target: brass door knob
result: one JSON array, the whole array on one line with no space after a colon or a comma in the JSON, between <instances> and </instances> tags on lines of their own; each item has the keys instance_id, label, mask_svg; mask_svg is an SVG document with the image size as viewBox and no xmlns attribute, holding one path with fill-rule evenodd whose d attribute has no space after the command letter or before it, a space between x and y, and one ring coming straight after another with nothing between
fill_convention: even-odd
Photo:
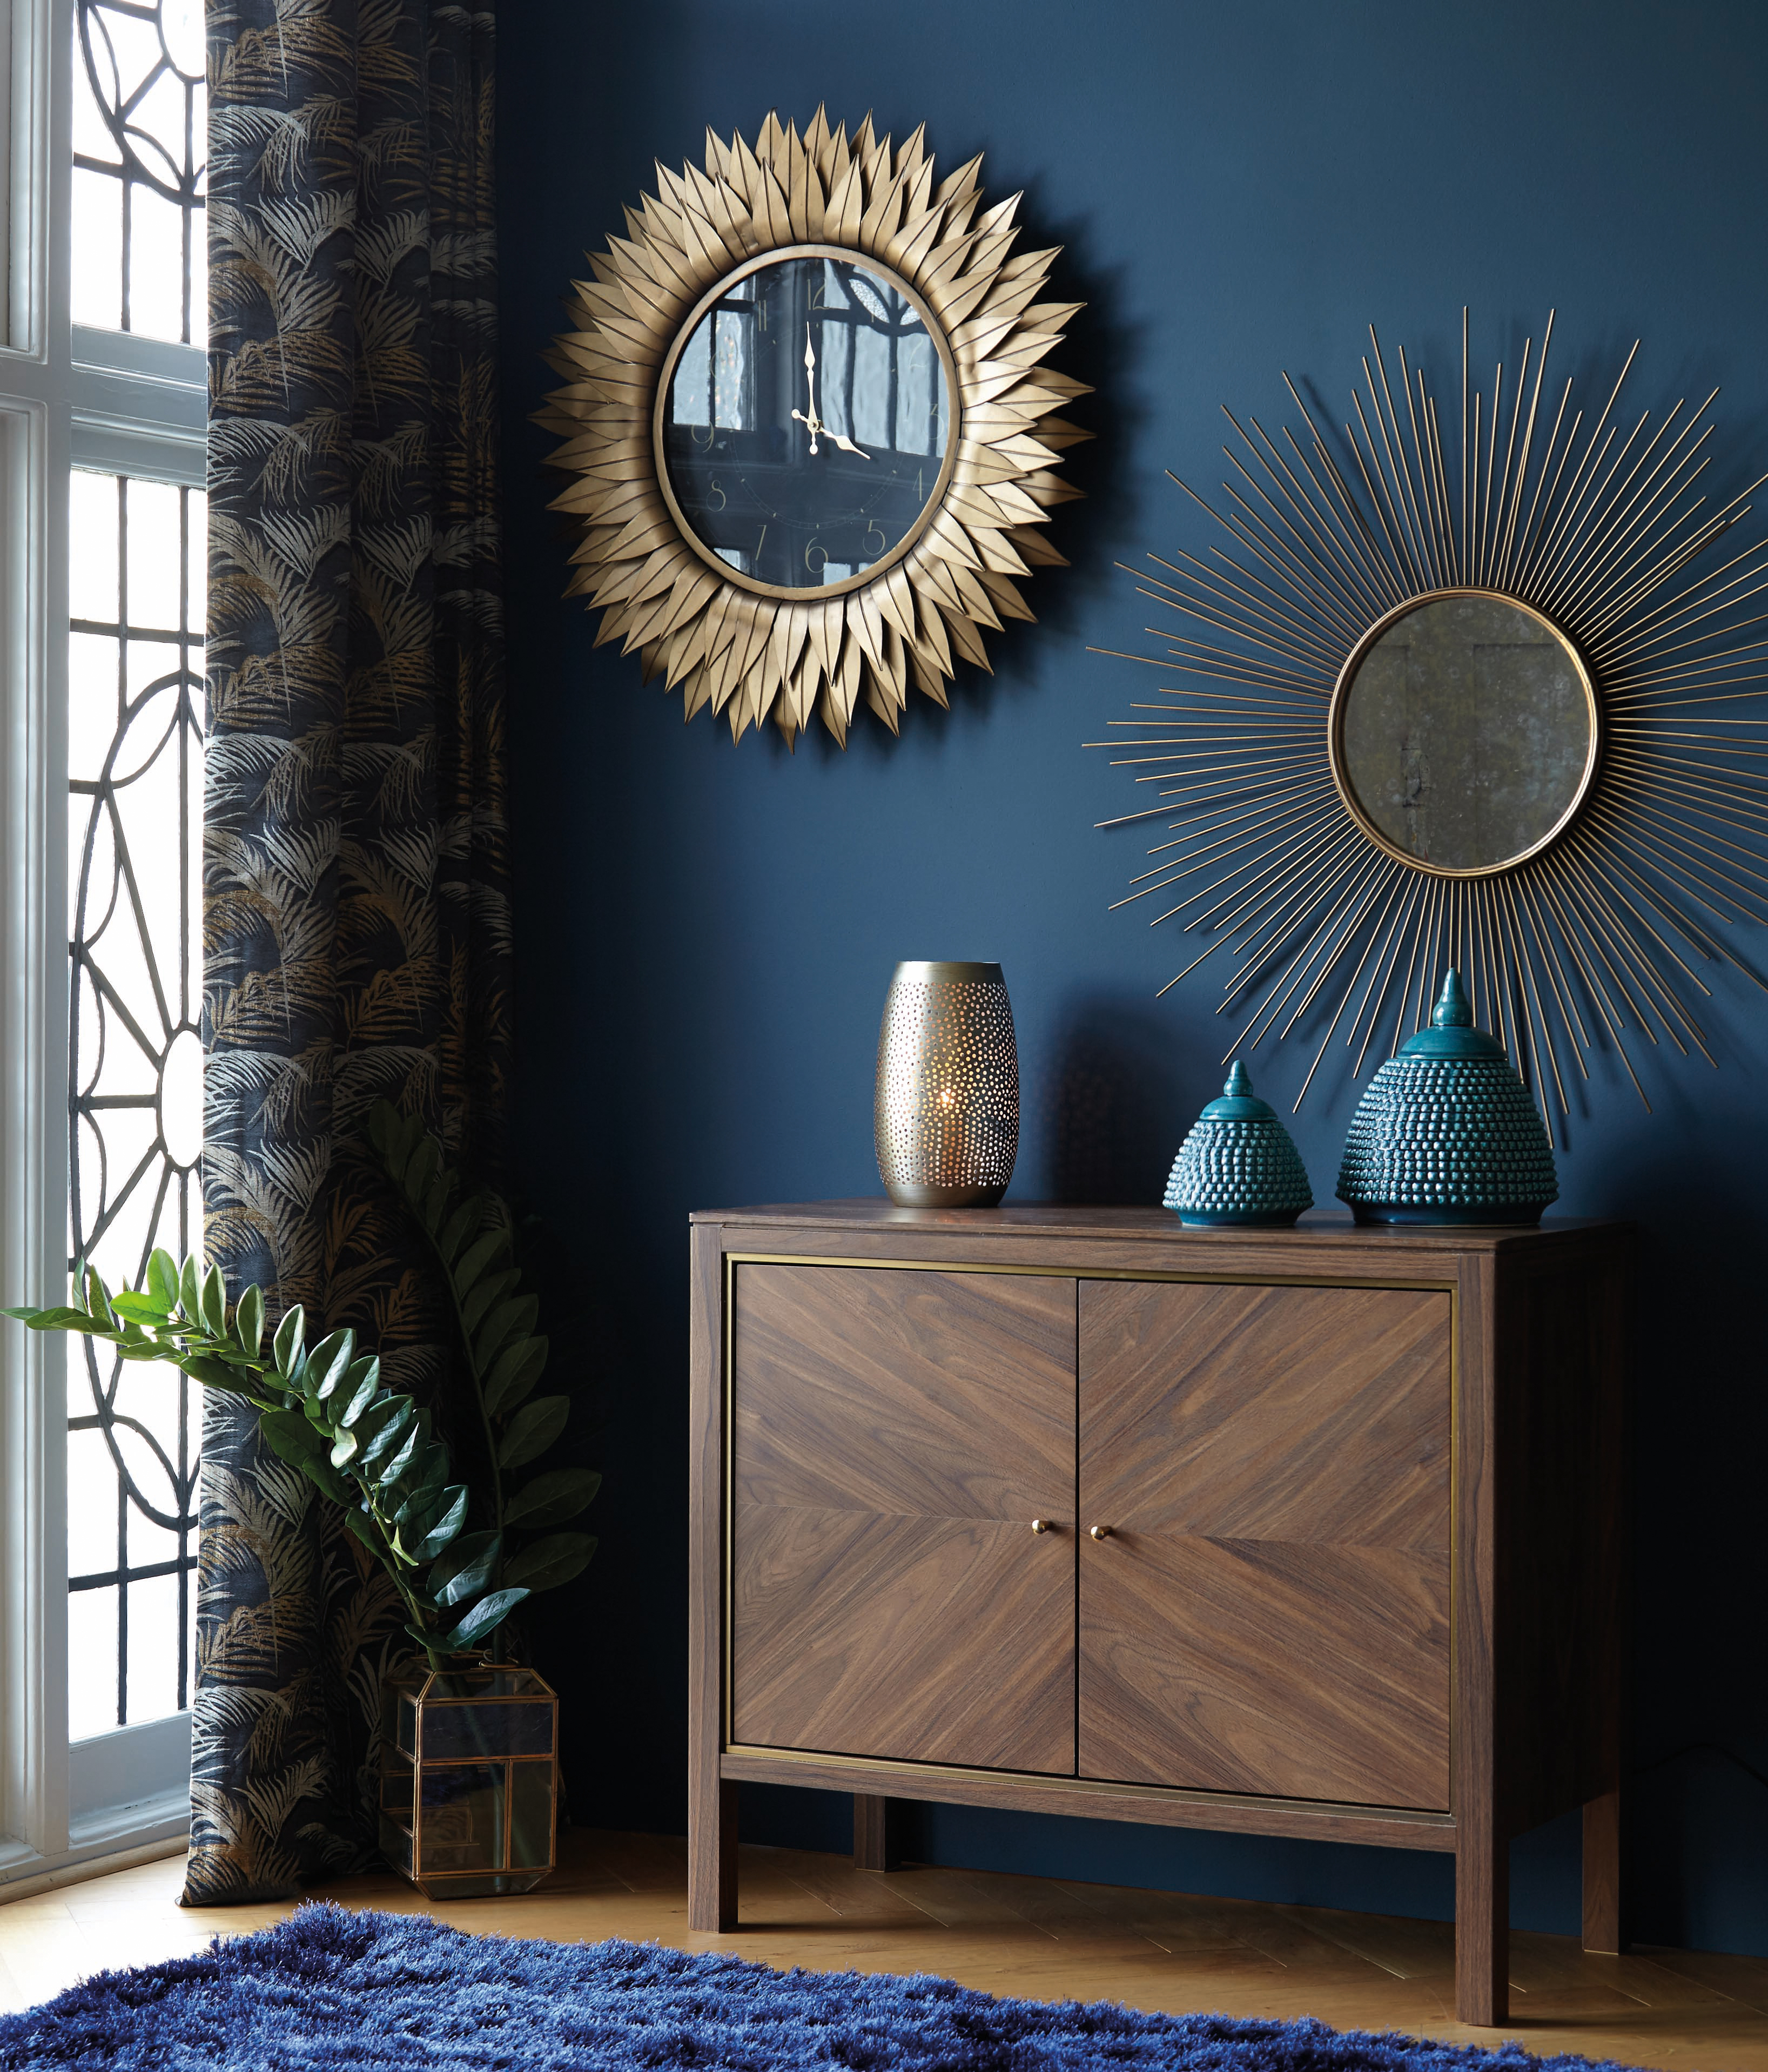
<instances>
[{"instance_id":1,"label":"brass door knob","mask_svg":"<svg viewBox=\"0 0 1768 2072\"><path fill-rule=\"evenodd\" d=\"M1034 1534L1040 1535L1048 1532L1051 1529L1050 1523L1041 1518L1034 1518L1031 1522L1031 1530Z\"/></svg>"},{"instance_id":2,"label":"brass door knob","mask_svg":"<svg viewBox=\"0 0 1768 2072\"><path fill-rule=\"evenodd\" d=\"M1109 1525L1096 1524L1090 1528L1090 1535L1095 1540L1102 1541L1111 1536L1113 1530Z\"/></svg>"}]
</instances>

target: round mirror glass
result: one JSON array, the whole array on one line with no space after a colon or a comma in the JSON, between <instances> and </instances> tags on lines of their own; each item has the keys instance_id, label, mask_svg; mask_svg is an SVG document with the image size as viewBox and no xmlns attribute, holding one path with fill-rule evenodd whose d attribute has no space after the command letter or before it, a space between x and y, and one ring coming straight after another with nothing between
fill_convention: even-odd
<instances>
[{"instance_id":1,"label":"round mirror glass","mask_svg":"<svg viewBox=\"0 0 1768 2072\"><path fill-rule=\"evenodd\" d=\"M673 355L660 405L657 444L666 485L678 517L702 552L758 590L791 593L824 591L864 581L878 564L907 548L933 514L956 414L944 360L919 307L904 285L876 265L817 252L775 259L740 274L693 321Z\"/></svg>"},{"instance_id":2,"label":"round mirror glass","mask_svg":"<svg viewBox=\"0 0 1768 2072\"><path fill-rule=\"evenodd\" d=\"M1581 798L1594 764L1595 707L1577 654L1548 622L1503 596L1472 591L1427 599L1396 619L1359 657L1341 686L1333 743L1336 773L1348 799L1374 832L1398 855L1447 873L1481 873L1501 868L1539 849L1566 820Z\"/></svg>"}]
</instances>

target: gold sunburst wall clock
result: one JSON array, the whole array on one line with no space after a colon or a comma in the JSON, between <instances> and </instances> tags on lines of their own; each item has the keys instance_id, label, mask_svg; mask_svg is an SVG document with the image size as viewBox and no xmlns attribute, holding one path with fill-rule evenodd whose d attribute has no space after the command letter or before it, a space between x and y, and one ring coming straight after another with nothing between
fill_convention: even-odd
<instances>
[{"instance_id":1,"label":"gold sunburst wall clock","mask_svg":"<svg viewBox=\"0 0 1768 2072\"><path fill-rule=\"evenodd\" d=\"M1186 491L1230 538L1203 554L1149 555L1139 588L1179 622L1148 627L1161 651L1125 656L1171 678L1112 726L1112 747L1152 801L1103 825L1165 822L1124 906L1146 903L1200 944L1163 992L1197 971L1221 969L1220 1013L1235 1026L1223 1056L1305 1029L1314 1052L1296 1108L1335 1042L1358 1073L1425 1022L1448 964L1461 968L1480 1022L1501 1036L1550 1120L1563 1120L1593 1048L1611 1049L1644 1099L1634 1054L1642 1043L1713 1057L1696 1008L1712 962L1728 960L1762 985L1737 939L1738 922L1768 920L1767 746L1768 544L1721 547L1759 484L1725 502L1705 495L1716 389L1698 409L1634 413L1621 399L1638 345L1587 410L1546 375L1553 321L1509 378L1499 362L1488 391L1470 379L1463 311L1458 427L1403 350L1391 368L1372 330L1342 441L1327 436L1285 373L1301 431L1234 418L1221 507Z\"/></svg>"},{"instance_id":2,"label":"gold sunburst wall clock","mask_svg":"<svg viewBox=\"0 0 1768 2072\"><path fill-rule=\"evenodd\" d=\"M665 169L568 298L570 326L547 357L562 381L537 419L561 438L551 461L570 478L555 504L580 533L569 590L602 611L597 644L616 641L683 697L688 718L707 706L728 720L734 738L771 718L791 742L816 715L841 745L861 703L896 731L913 685L941 705L958 659L987 667L983 632L1031 616L1018 585L1037 567L1066 564L1044 532L1051 507L1079 494L1056 473L1065 448L1090 435L1059 414L1087 387L1044 364L1079 305L1044 299L1054 250L1016 252L1018 195L985 206L976 158L938 181L919 129L897 148L866 120L851 139L819 109L803 135L770 113L754 143L708 134L705 168Z\"/></svg>"}]
</instances>

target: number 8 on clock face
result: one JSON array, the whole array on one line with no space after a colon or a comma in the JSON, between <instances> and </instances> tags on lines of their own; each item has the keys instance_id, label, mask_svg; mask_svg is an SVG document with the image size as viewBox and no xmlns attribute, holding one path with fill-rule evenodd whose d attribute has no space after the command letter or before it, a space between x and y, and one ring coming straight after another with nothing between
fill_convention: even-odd
<instances>
[{"instance_id":1,"label":"number 8 on clock face","mask_svg":"<svg viewBox=\"0 0 1768 2072\"><path fill-rule=\"evenodd\" d=\"M860 586L909 549L938 509L956 438L954 383L948 347L915 293L876 260L861 262L835 249L809 246L772 253L726 278L682 328L660 384L655 435L664 491L689 543L728 580L763 594L824 594Z\"/></svg>"}]
</instances>

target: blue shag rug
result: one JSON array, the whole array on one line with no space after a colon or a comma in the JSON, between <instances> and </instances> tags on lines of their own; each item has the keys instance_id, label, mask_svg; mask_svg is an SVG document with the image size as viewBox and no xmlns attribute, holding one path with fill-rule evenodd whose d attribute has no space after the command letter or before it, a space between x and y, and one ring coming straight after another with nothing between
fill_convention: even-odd
<instances>
[{"instance_id":1,"label":"blue shag rug","mask_svg":"<svg viewBox=\"0 0 1768 2072\"><path fill-rule=\"evenodd\" d=\"M1593 2061L1569 2055L1541 2060L1514 2046L1495 2053L1384 2035L1335 2032L1322 2024L1141 2013L1108 2003L1055 2004L994 1998L937 1977L779 1971L732 1957L611 1941L590 1946L470 1935L421 1916L352 1912L331 1904L307 1904L274 1928L212 1944L204 1955L96 1975L36 2009L0 2019L0 2069L93 2068L93 2072L204 2072L219 2066L259 2072L378 2072L379 2068L422 2067L428 2072L1589 2072Z\"/></svg>"}]
</instances>

